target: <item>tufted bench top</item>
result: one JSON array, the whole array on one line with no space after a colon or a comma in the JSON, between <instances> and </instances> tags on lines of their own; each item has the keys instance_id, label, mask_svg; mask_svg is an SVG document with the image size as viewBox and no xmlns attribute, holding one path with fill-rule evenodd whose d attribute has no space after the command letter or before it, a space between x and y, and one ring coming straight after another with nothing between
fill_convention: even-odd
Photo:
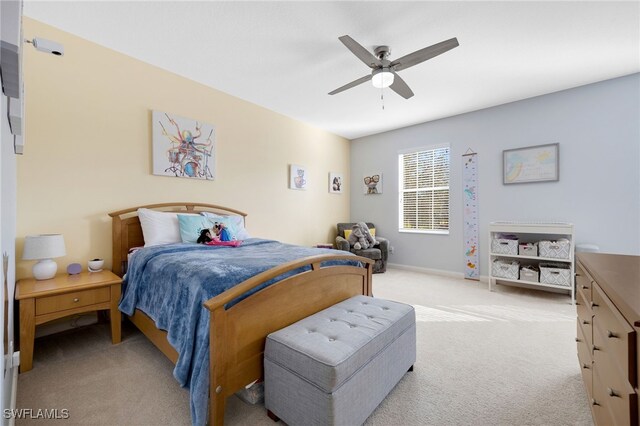
<instances>
[{"instance_id":1,"label":"tufted bench top","mask_svg":"<svg viewBox=\"0 0 640 426\"><path fill-rule=\"evenodd\" d=\"M415 314L412 306L396 302L364 296L355 296L301 320L268 336L266 341L265 358L294 373L328 393L335 391L370 360L415 324Z\"/></svg>"}]
</instances>

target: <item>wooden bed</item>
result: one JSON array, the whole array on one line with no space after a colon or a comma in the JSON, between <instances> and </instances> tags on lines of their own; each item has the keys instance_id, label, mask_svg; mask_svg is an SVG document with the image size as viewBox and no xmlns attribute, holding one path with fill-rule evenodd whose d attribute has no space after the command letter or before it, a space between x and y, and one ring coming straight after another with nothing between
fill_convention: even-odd
<instances>
[{"instance_id":1,"label":"wooden bed","mask_svg":"<svg viewBox=\"0 0 640 426\"><path fill-rule=\"evenodd\" d=\"M355 258L336 251L336 255L332 254L312 256L286 263L257 275L207 301L204 305L210 312L210 366L209 425L220 425L224 424L224 413L226 398L254 381L263 377L263 354L266 336L270 333L355 295L371 295L372 260L356 257L364 266L334 266L320 267L322 261ZM110 213L113 227L113 271L122 277L129 248L145 245L137 212L138 208L194 213L209 211L222 214L237 214L246 218L246 214L237 210L209 204L189 203L166 203L134 207ZM179 355L168 342L166 332L157 328L152 320L140 310L136 310L135 314L128 318L175 364ZM259 291L227 309L225 305L255 287L288 271L299 268L310 264L311 270L289 277Z\"/></svg>"}]
</instances>

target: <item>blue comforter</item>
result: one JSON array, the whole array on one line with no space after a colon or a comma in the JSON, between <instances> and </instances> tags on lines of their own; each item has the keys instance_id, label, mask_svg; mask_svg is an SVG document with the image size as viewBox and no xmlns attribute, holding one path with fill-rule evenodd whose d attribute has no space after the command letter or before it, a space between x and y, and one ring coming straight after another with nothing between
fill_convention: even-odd
<instances>
[{"instance_id":1,"label":"blue comforter","mask_svg":"<svg viewBox=\"0 0 640 426\"><path fill-rule=\"evenodd\" d=\"M118 309L130 316L138 308L153 319L157 327L168 332L168 341L175 348L179 355L173 374L182 386L190 387L192 424L203 425L207 422L209 382L209 313L203 306L204 302L251 277L278 265L298 258L325 253L337 254L334 250L310 248L285 244L274 241L253 238L247 240L239 247L206 246L186 243L157 246L141 249L132 255L123 286L123 295ZM279 277L248 293L245 297L272 283L304 270L302 268ZM343 261L331 263L360 263Z\"/></svg>"}]
</instances>

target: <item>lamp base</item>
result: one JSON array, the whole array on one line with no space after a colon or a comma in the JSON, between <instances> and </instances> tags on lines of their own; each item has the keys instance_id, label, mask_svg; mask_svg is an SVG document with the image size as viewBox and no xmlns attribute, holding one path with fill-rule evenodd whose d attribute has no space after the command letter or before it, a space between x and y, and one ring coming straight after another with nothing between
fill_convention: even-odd
<instances>
[{"instance_id":1,"label":"lamp base","mask_svg":"<svg viewBox=\"0 0 640 426\"><path fill-rule=\"evenodd\" d=\"M53 278L56 274L57 270L57 263L51 259L44 259L39 261L34 265L32 270L34 278L37 280L45 280Z\"/></svg>"}]
</instances>

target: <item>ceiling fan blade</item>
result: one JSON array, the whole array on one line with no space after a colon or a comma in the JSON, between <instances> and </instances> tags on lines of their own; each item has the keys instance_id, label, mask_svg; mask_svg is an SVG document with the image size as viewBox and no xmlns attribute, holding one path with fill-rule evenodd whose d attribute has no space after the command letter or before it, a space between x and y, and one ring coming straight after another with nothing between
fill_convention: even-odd
<instances>
[{"instance_id":1,"label":"ceiling fan blade","mask_svg":"<svg viewBox=\"0 0 640 426\"><path fill-rule=\"evenodd\" d=\"M338 38L355 56L356 56L363 62L368 66L373 69L383 65L382 64L381 61L365 48L349 36L345 35Z\"/></svg>"},{"instance_id":2,"label":"ceiling fan blade","mask_svg":"<svg viewBox=\"0 0 640 426\"><path fill-rule=\"evenodd\" d=\"M349 83L339 88L334 90L331 92L329 92L329 95L333 95L341 92L371 80L372 76L373 75L367 75Z\"/></svg>"},{"instance_id":3,"label":"ceiling fan blade","mask_svg":"<svg viewBox=\"0 0 640 426\"><path fill-rule=\"evenodd\" d=\"M404 56L393 61L390 65L392 67L397 71L403 70L432 58L448 51L460 45L455 37L419 50Z\"/></svg>"},{"instance_id":4,"label":"ceiling fan blade","mask_svg":"<svg viewBox=\"0 0 640 426\"><path fill-rule=\"evenodd\" d=\"M408 99L415 95L413 92L402 78L396 73L394 73L394 82L389 87L398 94L404 98Z\"/></svg>"}]
</instances>

